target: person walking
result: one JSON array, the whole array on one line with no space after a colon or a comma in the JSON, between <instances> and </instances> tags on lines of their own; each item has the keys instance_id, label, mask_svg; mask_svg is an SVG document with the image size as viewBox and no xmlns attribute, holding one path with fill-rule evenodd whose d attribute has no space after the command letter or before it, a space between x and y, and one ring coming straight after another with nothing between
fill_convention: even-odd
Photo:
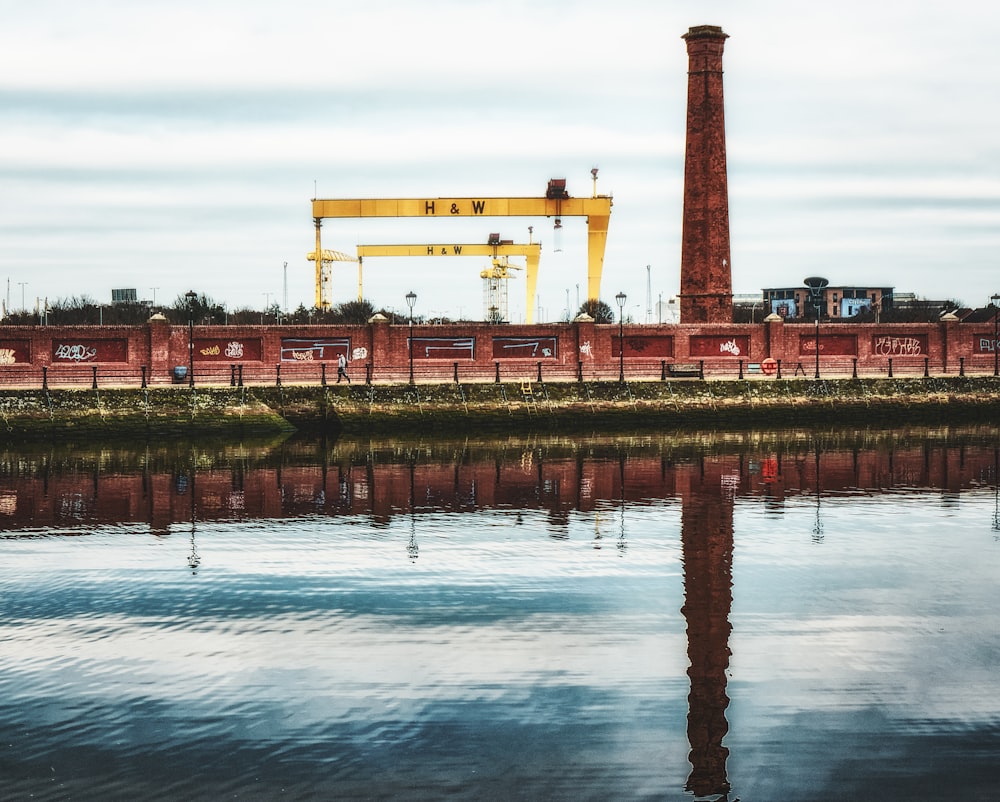
<instances>
[{"instance_id":1,"label":"person walking","mask_svg":"<svg viewBox=\"0 0 1000 802\"><path fill-rule=\"evenodd\" d=\"M341 353L338 357L338 364L337 383L340 383L341 377L345 378L349 384L351 380L347 372L347 359L345 354Z\"/></svg>"}]
</instances>

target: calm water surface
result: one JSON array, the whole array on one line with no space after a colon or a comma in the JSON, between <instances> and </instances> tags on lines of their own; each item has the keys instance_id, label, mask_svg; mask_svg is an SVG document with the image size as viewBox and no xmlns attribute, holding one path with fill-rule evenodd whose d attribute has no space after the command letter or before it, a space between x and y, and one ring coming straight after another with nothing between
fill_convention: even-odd
<instances>
[{"instance_id":1,"label":"calm water surface","mask_svg":"<svg viewBox=\"0 0 1000 802\"><path fill-rule=\"evenodd\" d=\"M974 430L714 434L687 437L545 438L503 442L195 444L129 448L24 447L0 452L0 799L466 799L991 800L999 798L1000 706L998 431Z\"/></svg>"}]
</instances>

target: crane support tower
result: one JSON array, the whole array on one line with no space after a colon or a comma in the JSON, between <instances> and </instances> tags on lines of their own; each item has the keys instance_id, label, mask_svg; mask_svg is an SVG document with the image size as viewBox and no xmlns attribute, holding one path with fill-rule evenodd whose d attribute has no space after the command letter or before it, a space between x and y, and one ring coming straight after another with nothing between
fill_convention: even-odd
<instances>
[{"instance_id":1,"label":"crane support tower","mask_svg":"<svg viewBox=\"0 0 1000 802\"><path fill-rule=\"evenodd\" d=\"M361 276L360 259L338 251L317 249L307 255L307 260L316 262L315 273L315 308L326 311L332 307L332 262L358 262L359 300L361 300L360 288ZM317 253L321 253L322 257L319 261L315 258Z\"/></svg>"},{"instance_id":2,"label":"crane support tower","mask_svg":"<svg viewBox=\"0 0 1000 802\"><path fill-rule=\"evenodd\" d=\"M420 198L398 199L312 199L312 210L315 226L315 253L322 253L321 227L323 219L402 218L452 219L462 217L552 217L559 228L563 217L583 217L587 219L588 239L587 289L589 299L598 300L612 201L611 195L597 195L597 167L591 170L594 186L593 195L589 197L571 197L566 190L566 179L549 179L544 197Z\"/></svg>"},{"instance_id":3,"label":"crane support tower","mask_svg":"<svg viewBox=\"0 0 1000 802\"><path fill-rule=\"evenodd\" d=\"M480 274L483 281L484 320L492 324L509 322L508 293L508 281L511 276L510 271L523 269L519 266L509 264L507 256L493 257L491 266L482 270Z\"/></svg>"},{"instance_id":4,"label":"crane support tower","mask_svg":"<svg viewBox=\"0 0 1000 802\"><path fill-rule=\"evenodd\" d=\"M365 257L464 256L486 256L495 259L512 256L524 256L526 260L526 320L529 324L533 323L533 314L541 247L540 243L517 244L510 240L501 240L499 233L490 233L487 243L398 245L357 245L357 252L359 267L359 301L361 297L360 275Z\"/></svg>"}]
</instances>

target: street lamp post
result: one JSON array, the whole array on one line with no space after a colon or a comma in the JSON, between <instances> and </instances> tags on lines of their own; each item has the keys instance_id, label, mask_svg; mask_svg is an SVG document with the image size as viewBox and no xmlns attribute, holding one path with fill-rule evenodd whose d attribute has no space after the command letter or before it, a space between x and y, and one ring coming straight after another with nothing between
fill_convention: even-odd
<instances>
[{"instance_id":1,"label":"street lamp post","mask_svg":"<svg viewBox=\"0 0 1000 802\"><path fill-rule=\"evenodd\" d=\"M820 333L819 318L817 317L815 324L815 379L820 379L820 366L819 362L820 348Z\"/></svg>"},{"instance_id":2,"label":"street lamp post","mask_svg":"<svg viewBox=\"0 0 1000 802\"><path fill-rule=\"evenodd\" d=\"M189 335L188 339L189 351L189 368L188 373L189 387L193 388L195 383L194 376L194 357L193 334L194 303L198 295L192 290L186 293L185 296L188 302L189 322Z\"/></svg>"},{"instance_id":3,"label":"street lamp post","mask_svg":"<svg viewBox=\"0 0 1000 802\"><path fill-rule=\"evenodd\" d=\"M411 289L405 296L406 302L409 309L409 336L408 340L409 362L409 384L414 385L413 358L413 310L417 296Z\"/></svg>"},{"instance_id":4,"label":"street lamp post","mask_svg":"<svg viewBox=\"0 0 1000 802\"><path fill-rule=\"evenodd\" d=\"M619 292L615 297L620 310L619 321L619 383L624 383L624 362L623 319L623 311L628 296L623 292Z\"/></svg>"},{"instance_id":5,"label":"street lamp post","mask_svg":"<svg viewBox=\"0 0 1000 802\"><path fill-rule=\"evenodd\" d=\"M1000 348L998 348L998 313L1000 313L1000 308L998 308L998 302L1000 302L1000 294L995 294L990 297L991 302L994 307L994 330L993 335L994 371L994 377L1000 376Z\"/></svg>"}]
</instances>

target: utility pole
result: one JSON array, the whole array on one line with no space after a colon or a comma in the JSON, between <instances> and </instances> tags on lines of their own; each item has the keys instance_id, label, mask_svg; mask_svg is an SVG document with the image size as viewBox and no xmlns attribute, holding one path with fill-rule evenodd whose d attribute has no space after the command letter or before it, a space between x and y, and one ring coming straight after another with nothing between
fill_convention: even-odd
<instances>
[{"instance_id":1,"label":"utility pole","mask_svg":"<svg viewBox=\"0 0 1000 802\"><path fill-rule=\"evenodd\" d=\"M647 276L646 299L646 323L649 324L652 322L652 312L651 289L651 273L650 275L651 265L646 265Z\"/></svg>"}]
</instances>

